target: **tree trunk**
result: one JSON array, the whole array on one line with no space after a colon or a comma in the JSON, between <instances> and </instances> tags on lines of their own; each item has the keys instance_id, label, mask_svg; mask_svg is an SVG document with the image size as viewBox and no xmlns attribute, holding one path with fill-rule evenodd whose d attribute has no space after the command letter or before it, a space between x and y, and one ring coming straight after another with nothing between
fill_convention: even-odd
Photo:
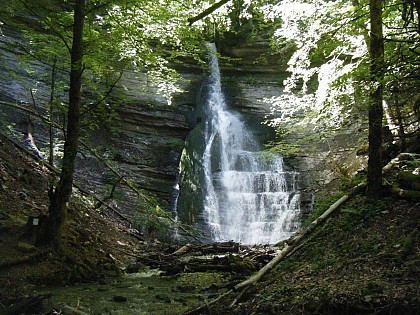
<instances>
[{"instance_id":1,"label":"tree trunk","mask_svg":"<svg viewBox=\"0 0 420 315\"><path fill-rule=\"evenodd\" d=\"M57 59L55 58L53 62L52 70L51 75L50 97L49 106L49 158L48 160L50 165L53 166L54 164L54 125L53 106L55 94L55 87L56 71L56 67Z\"/></svg>"},{"instance_id":2,"label":"tree trunk","mask_svg":"<svg viewBox=\"0 0 420 315\"><path fill-rule=\"evenodd\" d=\"M58 250L62 249L61 242L62 231L67 215L67 206L72 190L73 179L80 129L81 86L83 67L83 50L82 43L84 18L85 0L76 0L74 15L73 36L73 40L71 52L71 65L70 78L69 101L67 120L67 125L66 140L64 146L64 150L63 163L59 183L50 197L50 203L49 212L51 224L50 229L51 241L54 247Z\"/></svg>"},{"instance_id":3,"label":"tree trunk","mask_svg":"<svg viewBox=\"0 0 420 315\"><path fill-rule=\"evenodd\" d=\"M381 154L382 140L382 128L383 108L382 104L383 98L383 80L384 76L383 72L384 64L384 44L382 30L382 0L370 0L370 36L369 47L370 61L371 87L369 107L369 133L368 137L369 145L369 151L367 183L367 197L373 199L381 198L382 192L382 158Z\"/></svg>"}]
</instances>

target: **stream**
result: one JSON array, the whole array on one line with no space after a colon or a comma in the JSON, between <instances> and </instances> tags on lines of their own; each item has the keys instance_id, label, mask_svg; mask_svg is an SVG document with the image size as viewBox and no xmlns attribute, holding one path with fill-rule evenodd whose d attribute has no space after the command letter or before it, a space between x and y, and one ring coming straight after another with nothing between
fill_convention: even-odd
<instances>
[{"instance_id":1,"label":"stream","mask_svg":"<svg viewBox=\"0 0 420 315\"><path fill-rule=\"evenodd\" d=\"M225 273L209 272L182 273L175 276L162 276L158 270L148 270L137 273L127 274L122 277L102 280L98 282L64 287L38 287L32 294L51 294L51 298L44 301L44 308L41 314L53 310L59 314L65 305L91 315L114 315L173 314L182 314L187 311L195 308L217 297L227 291L226 285L229 283L231 275Z\"/></svg>"}]
</instances>

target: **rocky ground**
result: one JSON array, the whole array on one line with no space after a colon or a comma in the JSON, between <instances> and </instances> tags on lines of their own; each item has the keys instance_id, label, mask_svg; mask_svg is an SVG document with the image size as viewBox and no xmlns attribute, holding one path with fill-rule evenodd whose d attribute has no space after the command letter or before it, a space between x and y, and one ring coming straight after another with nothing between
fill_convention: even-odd
<instances>
[{"instance_id":1,"label":"rocky ground","mask_svg":"<svg viewBox=\"0 0 420 315\"><path fill-rule=\"evenodd\" d=\"M390 196L380 202L370 203L358 195L256 285L243 292L226 293L237 283L262 266L275 255L275 249L259 249L251 251L234 243L221 244L221 252L210 259L205 255L214 250L214 246L180 246L183 244L165 244L147 241L144 236L134 232L126 222L106 211L98 212L87 206L84 195L77 192L70 206L69 220L65 235L67 257L60 257L48 248L34 245L27 231L28 218L45 214L48 206L47 192L51 175L47 168L17 148L12 142L2 137L0 143L0 314L54 314L53 310L66 314L179 314L227 314L416 314L420 313L419 292L419 217L420 203L415 197L410 200ZM327 207L338 198L337 194L325 200ZM393 172L387 179L390 183L398 179ZM212 304L211 302L225 293L223 298ZM194 312L201 305L209 305Z\"/></svg>"}]
</instances>

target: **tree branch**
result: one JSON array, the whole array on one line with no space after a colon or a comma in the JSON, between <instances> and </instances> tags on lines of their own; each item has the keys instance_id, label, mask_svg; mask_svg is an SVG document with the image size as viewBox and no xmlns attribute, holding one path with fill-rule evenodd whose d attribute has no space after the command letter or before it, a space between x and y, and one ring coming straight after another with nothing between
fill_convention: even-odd
<instances>
[{"instance_id":1,"label":"tree branch","mask_svg":"<svg viewBox=\"0 0 420 315\"><path fill-rule=\"evenodd\" d=\"M117 84L120 80L124 72L125 71L121 71L118 77L111 85L105 95L101 97L98 101L90 105L88 109L87 107L84 111L82 111L81 115L83 115L95 109L95 108L109 97L113 91L113 90Z\"/></svg>"},{"instance_id":2,"label":"tree branch","mask_svg":"<svg viewBox=\"0 0 420 315\"><path fill-rule=\"evenodd\" d=\"M231 0L220 0L220 1L214 4L199 14L195 16L188 19L189 24L191 25L196 22L200 20L209 15L219 8Z\"/></svg>"}]
</instances>

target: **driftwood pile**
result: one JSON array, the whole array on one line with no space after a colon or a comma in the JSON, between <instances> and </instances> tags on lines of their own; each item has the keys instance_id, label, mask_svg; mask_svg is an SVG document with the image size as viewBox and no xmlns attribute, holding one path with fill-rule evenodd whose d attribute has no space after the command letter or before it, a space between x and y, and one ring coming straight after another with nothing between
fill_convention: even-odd
<instances>
[{"instance_id":1,"label":"driftwood pile","mask_svg":"<svg viewBox=\"0 0 420 315\"><path fill-rule=\"evenodd\" d=\"M174 275L183 272L204 272L209 271L234 272L248 274L259 269L272 259L277 254L277 248L268 245L260 246L247 246L231 241L227 242L220 242L209 244L187 244L180 247L172 247L165 250L159 248L155 251L138 257L136 263L128 266L126 272L135 272L146 267L162 270L167 275Z\"/></svg>"}]
</instances>

